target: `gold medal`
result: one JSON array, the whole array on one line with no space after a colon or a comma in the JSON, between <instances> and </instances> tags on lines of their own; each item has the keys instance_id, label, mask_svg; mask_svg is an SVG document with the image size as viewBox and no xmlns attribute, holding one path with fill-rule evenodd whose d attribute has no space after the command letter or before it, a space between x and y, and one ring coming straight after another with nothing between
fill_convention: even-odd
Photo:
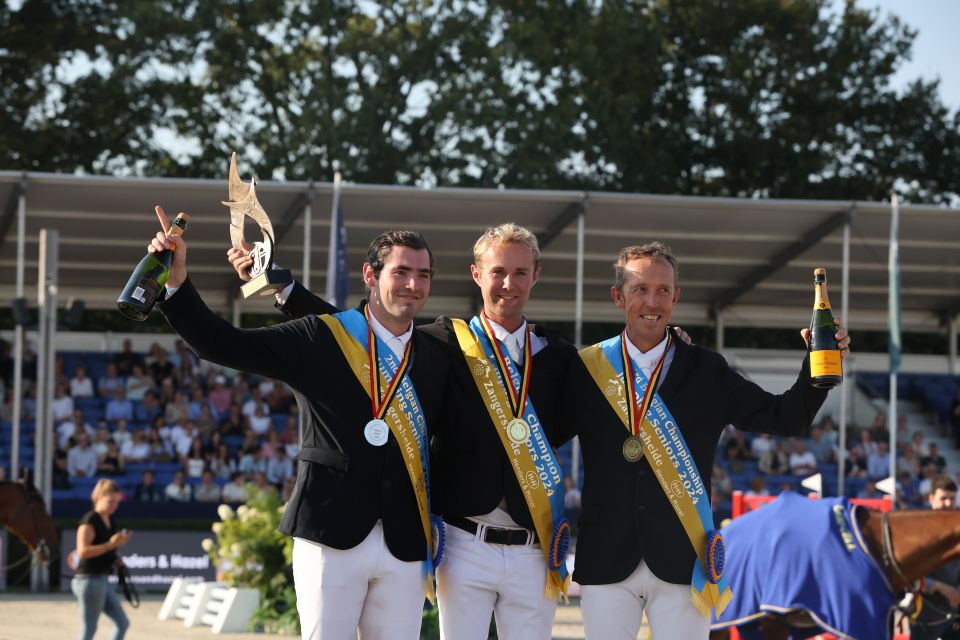
<instances>
[{"instance_id":1,"label":"gold medal","mask_svg":"<svg viewBox=\"0 0 960 640\"><path fill-rule=\"evenodd\" d=\"M624 442L622 449L623 457L629 462L634 463L640 460L643 456L643 448L642 443L639 437L631 435Z\"/></svg>"},{"instance_id":2,"label":"gold medal","mask_svg":"<svg viewBox=\"0 0 960 640\"><path fill-rule=\"evenodd\" d=\"M530 435L530 428L527 422L520 418L515 418L508 423L506 429L507 435L511 442L518 445L526 443Z\"/></svg>"}]
</instances>

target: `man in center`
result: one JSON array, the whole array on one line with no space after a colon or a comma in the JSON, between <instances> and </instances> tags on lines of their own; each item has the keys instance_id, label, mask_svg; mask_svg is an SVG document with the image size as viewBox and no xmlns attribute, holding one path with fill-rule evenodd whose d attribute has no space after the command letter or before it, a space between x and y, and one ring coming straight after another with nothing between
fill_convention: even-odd
<instances>
[{"instance_id":1,"label":"man in center","mask_svg":"<svg viewBox=\"0 0 960 640\"><path fill-rule=\"evenodd\" d=\"M568 528L563 517L563 477L558 460L549 443L562 411L560 391L566 368L577 356L575 349L541 327L528 324L522 311L540 275L540 250L534 233L509 222L486 230L474 244L472 275L483 296L483 311L469 321L442 317L417 329L434 340L452 359L444 407L434 432L431 467L432 506L447 524L444 556L437 573L441 634L447 640L486 640L493 613L500 639L550 639L558 599L568 580L563 559ZM329 305L296 283L279 307L292 317L329 312ZM227 257L242 276L251 261L241 252L231 248Z\"/></svg>"}]
</instances>

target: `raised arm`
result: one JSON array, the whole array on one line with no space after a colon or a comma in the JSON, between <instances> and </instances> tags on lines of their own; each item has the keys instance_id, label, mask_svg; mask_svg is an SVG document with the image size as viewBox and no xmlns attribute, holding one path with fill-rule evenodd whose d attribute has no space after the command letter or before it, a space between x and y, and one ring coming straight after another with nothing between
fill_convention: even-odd
<instances>
[{"instance_id":1,"label":"raised arm","mask_svg":"<svg viewBox=\"0 0 960 640\"><path fill-rule=\"evenodd\" d=\"M337 313L339 309L303 286L299 282L295 281L277 296L278 300L274 306L289 317L295 319L311 315L323 315ZM227 259L236 271L241 280L249 280L249 268L253 265L253 260L248 253L249 249L230 248L227 252Z\"/></svg>"}]
</instances>

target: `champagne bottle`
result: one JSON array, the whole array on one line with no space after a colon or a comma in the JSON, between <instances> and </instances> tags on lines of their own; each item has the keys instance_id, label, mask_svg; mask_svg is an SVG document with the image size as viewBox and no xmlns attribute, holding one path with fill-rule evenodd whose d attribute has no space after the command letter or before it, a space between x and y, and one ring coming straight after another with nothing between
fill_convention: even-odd
<instances>
[{"instance_id":1,"label":"champagne bottle","mask_svg":"<svg viewBox=\"0 0 960 640\"><path fill-rule=\"evenodd\" d=\"M171 249L156 253L147 253L134 270L117 301L118 310L131 320L142 321L148 317L168 279L174 252ZM174 220L170 228L169 235L182 235L186 229L189 215L181 211Z\"/></svg>"},{"instance_id":2,"label":"champagne bottle","mask_svg":"<svg viewBox=\"0 0 960 640\"><path fill-rule=\"evenodd\" d=\"M810 325L809 348L811 384L819 388L831 388L840 384L843 378L840 349L835 338L836 328L827 293L825 268L816 268L814 272L815 297Z\"/></svg>"}]
</instances>

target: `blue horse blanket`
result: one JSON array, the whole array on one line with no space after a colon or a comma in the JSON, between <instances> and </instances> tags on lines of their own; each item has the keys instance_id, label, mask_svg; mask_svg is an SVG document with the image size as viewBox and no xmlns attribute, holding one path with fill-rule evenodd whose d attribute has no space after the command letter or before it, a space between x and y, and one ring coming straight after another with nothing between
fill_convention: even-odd
<instances>
[{"instance_id":1,"label":"blue horse blanket","mask_svg":"<svg viewBox=\"0 0 960 640\"><path fill-rule=\"evenodd\" d=\"M726 573L734 598L712 628L719 629L737 625L744 640L761 639L758 621L769 613L784 613L794 610L806 610L821 629L842 639L873 640L887 638L887 612L894 599L894 594L885 575L866 547L854 514L857 507L844 498L812 500L787 491L774 501L732 521L723 531L727 550ZM808 637L812 631L808 629L802 637Z\"/></svg>"}]
</instances>

